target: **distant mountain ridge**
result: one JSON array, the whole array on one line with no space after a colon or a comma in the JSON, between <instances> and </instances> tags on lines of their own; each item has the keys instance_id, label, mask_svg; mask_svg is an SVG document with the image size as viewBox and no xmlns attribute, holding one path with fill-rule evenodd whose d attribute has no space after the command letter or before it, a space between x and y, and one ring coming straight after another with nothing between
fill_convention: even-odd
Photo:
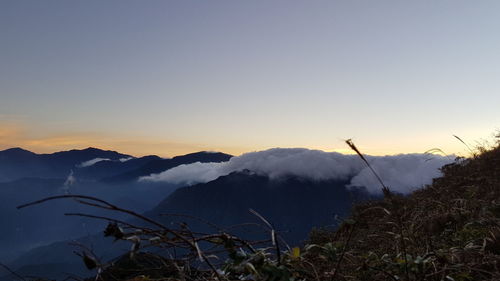
<instances>
[{"instance_id":1,"label":"distant mountain ridge","mask_svg":"<svg viewBox=\"0 0 500 281\"><path fill-rule=\"evenodd\" d=\"M0 221L5 229L0 235L0 259L9 259L32 247L63 239L74 238L95 222L87 222L83 226L81 221L62 216L71 209L75 210L72 202L57 202L34 208L17 210L16 206L32 201L55 195L72 194L81 194L99 197L124 207L142 212L150 209L181 185L168 183L137 182L138 177L156 172L161 172L178 165L196 162L207 162L226 161L233 156L222 153L198 152L166 159L153 155L136 158L126 154L94 148L58 152L50 154L37 154L21 148L13 148L0 151ZM100 179L114 176L121 181L115 182L105 182ZM121 178L122 173L127 177Z\"/></svg>"},{"instance_id":2,"label":"distant mountain ridge","mask_svg":"<svg viewBox=\"0 0 500 281\"><path fill-rule=\"evenodd\" d=\"M136 181L139 177L162 172L179 165L197 162L222 162L227 161L233 156L228 154L217 152L208 152L202 151L165 159L155 155L151 155L137 158L127 154L123 154L115 151L98 149L91 147L77 151L77 149L46 154L38 154L18 147L0 151L0 182L7 182L17 180L25 177L34 178L65 178L73 171L76 177L88 180L92 180L101 181L108 184L118 184ZM97 159L96 163L92 163L87 166L80 164Z\"/></svg>"},{"instance_id":3,"label":"distant mountain ridge","mask_svg":"<svg viewBox=\"0 0 500 281\"><path fill-rule=\"evenodd\" d=\"M0 182L16 180L24 177L39 178L64 178L69 174L72 169L76 169L78 165L85 161L88 161L97 158L116 160L132 157L132 156L114 151L104 150L90 147L82 150L74 150L57 152L49 154L37 154L21 148L13 148L0 151Z\"/></svg>"}]
</instances>

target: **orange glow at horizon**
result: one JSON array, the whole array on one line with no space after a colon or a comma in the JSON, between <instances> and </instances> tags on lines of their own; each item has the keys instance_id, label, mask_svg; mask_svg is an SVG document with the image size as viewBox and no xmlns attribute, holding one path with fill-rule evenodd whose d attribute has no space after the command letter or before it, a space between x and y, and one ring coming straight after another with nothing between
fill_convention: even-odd
<instances>
[{"instance_id":1,"label":"orange glow at horizon","mask_svg":"<svg viewBox=\"0 0 500 281\"><path fill-rule=\"evenodd\" d=\"M199 151L217 151L235 155L240 155L247 152L269 149L274 147L241 147L215 146L187 143L186 144L180 143L157 140L138 139L134 140L128 140L108 138L101 138L77 136L59 136L40 139L29 139L13 138L14 142L4 141L4 129L0 133L2 140L0 143L0 150L16 147L20 147L36 153L50 153L74 149L84 149L89 147L93 147L105 150L112 150L138 157L148 155L157 155L163 157L171 157ZM409 149L407 146L405 151L392 148L384 148L382 144L377 146L365 146L359 143L359 147L362 153L375 156L390 155L405 153L423 153L433 148L424 149L418 148ZM349 148L321 146L316 147L300 146L293 146L345 154L354 154ZM439 148L447 154L455 154L465 156L464 149L452 150L449 148ZM404 145L399 148L403 149Z\"/></svg>"},{"instance_id":2,"label":"orange glow at horizon","mask_svg":"<svg viewBox=\"0 0 500 281\"><path fill-rule=\"evenodd\" d=\"M76 149L84 149L89 147L93 147L106 150L112 150L135 156L156 155L163 157L170 157L198 151L209 150L215 150L236 155L238 155L245 151L245 148L228 146L214 147L188 142L170 141L152 138L132 136L111 136L106 134L92 133L62 134L38 134L28 133L26 127L16 124L10 124L0 123L0 150L16 147L20 147L27 150L37 153L50 153L67 150Z\"/></svg>"},{"instance_id":3,"label":"orange glow at horizon","mask_svg":"<svg viewBox=\"0 0 500 281\"><path fill-rule=\"evenodd\" d=\"M337 139L329 143L319 141L308 143L293 143L289 142L285 145L281 145L275 139L275 145L264 144L218 143L220 144L197 142L177 140L173 141L157 137L135 136L119 135L119 136L93 132L87 133L60 134L56 133L36 133L32 130L28 130L26 126L14 123L0 123L0 150L16 147L20 147L38 153L51 153L59 151L92 147L108 150L112 150L135 156L156 155L163 157L170 157L200 151L218 151L234 155L240 155L247 152L263 150L275 147L301 147L326 151L332 151L347 154L352 154L351 150L347 147L342 139ZM353 138L356 144L364 154L375 155L391 155L405 153L424 153L429 150L436 148L440 149L449 155L454 154L462 156L468 156L467 149L449 134L443 134L430 137L426 136L401 138L397 139L379 139L373 138L369 140ZM484 136L476 135L464 137L472 143Z\"/></svg>"}]
</instances>

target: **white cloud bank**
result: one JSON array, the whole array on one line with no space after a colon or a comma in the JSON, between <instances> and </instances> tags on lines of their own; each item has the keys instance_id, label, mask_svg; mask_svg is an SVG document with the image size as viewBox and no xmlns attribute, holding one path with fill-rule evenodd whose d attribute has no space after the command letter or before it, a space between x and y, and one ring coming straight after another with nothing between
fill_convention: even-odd
<instances>
[{"instance_id":1,"label":"white cloud bank","mask_svg":"<svg viewBox=\"0 0 500 281\"><path fill-rule=\"evenodd\" d=\"M379 184L371 172L357 155L345 155L338 153L296 148L290 149L275 148L263 151L247 153L231 158L228 162L216 163L196 163L178 166L158 174L142 177L140 181L166 182L178 184L187 184L204 183L235 171L249 170L259 174L267 175L272 179L277 179L286 176L296 176L312 180L346 180L351 178L350 186L365 186L369 192L379 193L381 189ZM368 155L367 159L380 176L386 185L394 191L402 193L408 193L427 184L431 183L433 178L441 176L439 168L446 164L451 163L453 157L445 157L437 155L421 154L401 154L401 155L377 157Z\"/></svg>"}]
</instances>

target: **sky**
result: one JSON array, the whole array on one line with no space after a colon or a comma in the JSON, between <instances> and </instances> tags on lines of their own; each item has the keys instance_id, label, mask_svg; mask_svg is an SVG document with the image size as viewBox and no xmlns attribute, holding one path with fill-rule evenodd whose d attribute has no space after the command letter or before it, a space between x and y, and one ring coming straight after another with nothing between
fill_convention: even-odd
<instances>
[{"instance_id":1,"label":"sky","mask_svg":"<svg viewBox=\"0 0 500 281\"><path fill-rule=\"evenodd\" d=\"M375 155L421 152L437 147L448 153L466 154L466 148L452 136L456 134L473 146L499 130L500 80L500 1L424 0L419 1L383 0L308 1L300 0L211 1L64 0L0 0L0 149L19 146L39 153L92 146L138 155L154 154L170 156L201 150L222 151L234 154L277 147L302 147L327 151L348 151L343 141L351 137L364 152Z\"/></svg>"}]
</instances>

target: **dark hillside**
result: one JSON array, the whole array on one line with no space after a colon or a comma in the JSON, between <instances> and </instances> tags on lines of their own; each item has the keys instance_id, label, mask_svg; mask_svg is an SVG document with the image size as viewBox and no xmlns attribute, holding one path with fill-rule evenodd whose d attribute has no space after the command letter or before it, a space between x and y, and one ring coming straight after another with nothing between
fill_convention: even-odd
<instances>
[{"instance_id":1,"label":"dark hillside","mask_svg":"<svg viewBox=\"0 0 500 281\"><path fill-rule=\"evenodd\" d=\"M173 221L179 221L179 219L160 215L164 214L181 214L190 215L210 222L222 227L251 222L258 222L257 218L248 211L253 208L267 218L270 222L274 223L277 230L283 231L282 235L288 242L294 245L300 244L307 236L312 227L327 226L336 226L335 216L345 217L349 214L353 203L370 197L364 190L352 190L345 187L349 181L313 181L292 177L280 180L273 180L266 176L262 176L247 172L235 172L210 182L178 189L146 215L168 225ZM207 228L198 229L195 222L182 217L182 221L187 221L192 229L205 232L214 230ZM256 239L257 237L242 234L245 238Z\"/></svg>"},{"instance_id":2,"label":"dark hillside","mask_svg":"<svg viewBox=\"0 0 500 281\"><path fill-rule=\"evenodd\" d=\"M334 241L344 245L348 241L347 250L337 274L337 280L498 280L500 276L498 265L500 261L500 148L498 147L468 160L462 160L443 168L443 177L436 179L433 184L406 197L388 196L384 200L361 205L355 208L352 218L356 224L345 224L337 233L321 232L313 232L310 243L323 244ZM322 272L332 271L333 264L316 259L317 268Z\"/></svg>"}]
</instances>

